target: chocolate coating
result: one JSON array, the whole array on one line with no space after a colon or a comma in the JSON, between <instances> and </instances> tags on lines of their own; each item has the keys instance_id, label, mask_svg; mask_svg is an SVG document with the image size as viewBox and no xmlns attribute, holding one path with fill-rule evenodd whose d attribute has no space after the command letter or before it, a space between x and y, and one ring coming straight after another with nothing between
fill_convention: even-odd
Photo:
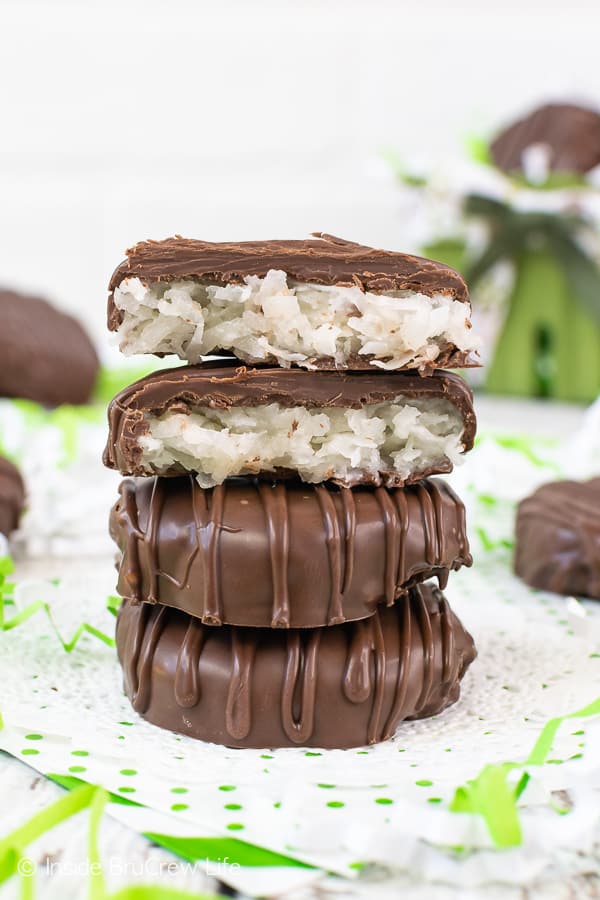
<instances>
[{"instance_id":1,"label":"chocolate coating","mask_svg":"<svg viewBox=\"0 0 600 900\"><path fill-rule=\"evenodd\" d=\"M113 301L113 290L127 277L137 277L145 283L196 277L209 284L223 285L243 282L245 276L252 275L264 278L270 269L284 270L293 281L323 285L358 286L364 291L376 293L404 290L430 295L441 293L463 302L469 303L467 286L462 277L454 270L440 263L415 256L368 247L316 231L312 240L282 240L216 243L174 236L160 241L143 241L128 250L126 259L115 270L109 283L108 324L109 330L117 330L122 316Z\"/></svg>"},{"instance_id":2,"label":"chocolate coating","mask_svg":"<svg viewBox=\"0 0 600 900\"><path fill-rule=\"evenodd\" d=\"M534 587L565 595L570 594L600 599L600 477L587 482L561 481L544 485L518 505L516 527L515 571L525 582Z\"/></svg>"},{"instance_id":3,"label":"chocolate coating","mask_svg":"<svg viewBox=\"0 0 600 900\"><path fill-rule=\"evenodd\" d=\"M251 479L235 479L207 491L200 488L193 477L177 479L127 479L120 485L120 498L111 512L110 531L121 552L117 591L129 600L173 605L207 624L283 628L326 626L371 616L380 603L392 604L410 585L436 575L444 587L450 570L471 564L463 504L444 481L434 480L402 489L337 489L333 486L258 482Z\"/></svg>"},{"instance_id":4,"label":"chocolate coating","mask_svg":"<svg viewBox=\"0 0 600 900\"><path fill-rule=\"evenodd\" d=\"M81 325L72 317L60 311L42 299L4 290L0 292L0 315L2 323L0 330L0 396L29 399L45 405L82 404L88 401L96 380L99 362L95 349Z\"/></svg>"},{"instance_id":5,"label":"chocolate coating","mask_svg":"<svg viewBox=\"0 0 600 900\"><path fill-rule=\"evenodd\" d=\"M456 407L464 422L462 441L465 452L472 449L476 428L472 394L463 379L450 373L438 372L427 378L413 373L374 373L318 372L296 369L235 367L237 361L231 361L231 365L217 368L212 365L186 366L156 372L127 387L112 400L108 410L109 434L104 456L105 465L119 470L122 474L140 476L158 474L164 477L184 474L185 470L179 465L156 473L143 463L139 438L149 432L145 416L158 416L172 409L183 414L203 407L225 409L236 406L251 407L273 403L290 408L295 406L315 408L361 408L365 405L392 401L398 396L422 399L446 399ZM381 481L389 487L418 481L430 475L452 471L450 460L442 460L439 464L413 474L405 479L392 469L380 473ZM278 469L275 474L279 478L291 474ZM364 483L374 480L365 474Z\"/></svg>"},{"instance_id":6,"label":"chocolate coating","mask_svg":"<svg viewBox=\"0 0 600 900\"><path fill-rule=\"evenodd\" d=\"M570 104L548 104L537 109L527 116L513 124L496 137L489 148L493 159L498 167L507 172L522 172L522 159L523 152L532 145L543 144L549 148L549 164L551 170L584 174L600 164L600 115L597 111Z\"/></svg>"},{"instance_id":7,"label":"chocolate coating","mask_svg":"<svg viewBox=\"0 0 600 900\"><path fill-rule=\"evenodd\" d=\"M458 699L460 681L476 654L472 639L449 607L441 591L427 584L413 588L407 599L362 621L325 628L281 630L205 626L197 619L166 606L124 602L117 621L117 650L124 674L124 689L137 713L156 725L199 739L241 748L298 747L347 748L374 743L391 737L402 720L435 715Z\"/></svg>"},{"instance_id":8,"label":"chocolate coating","mask_svg":"<svg viewBox=\"0 0 600 900\"><path fill-rule=\"evenodd\" d=\"M25 502L25 490L23 481L18 468L5 458L0 457L0 533L8 536L17 526Z\"/></svg>"}]
</instances>

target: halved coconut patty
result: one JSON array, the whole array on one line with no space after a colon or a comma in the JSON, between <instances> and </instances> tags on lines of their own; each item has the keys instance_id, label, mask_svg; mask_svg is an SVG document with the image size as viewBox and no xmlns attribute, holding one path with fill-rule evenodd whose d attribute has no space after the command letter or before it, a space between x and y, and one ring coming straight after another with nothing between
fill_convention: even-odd
<instances>
[{"instance_id":1,"label":"halved coconut patty","mask_svg":"<svg viewBox=\"0 0 600 900\"><path fill-rule=\"evenodd\" d=\"M309 372L299 369L250 369L233 365L220 368L192 366L158 372L132 385L116 397L109 408L110 435L105 453L106 464L128 475L175 475L194 471L202 488L214 486L235 475L296 476L307 482L331 481L346 486L365 484L399 486L436 473L449 472L464 452L472 447L476 426L470 390L458 376L440 372L426 378L413 374Z\"/></svg>"},{"instance_id":2,"label":"halved coconut patty","mask_svg":"<svg viewBox=\"0 0 600 900\"><path fill-rule=\"evenodd\" d=\"M320 369L431 369L475 365L478 342L471 331L471 309L466 286L459 274L441 264L405 254L378 250L324 235L319 240L250 242L219 244L176 238L136 245L116 271L110 284L109 327L117 332L120 348L126 354L174 354L193 364L210 354L228 352L246 362Z\"/></svg>"}]
</instances>

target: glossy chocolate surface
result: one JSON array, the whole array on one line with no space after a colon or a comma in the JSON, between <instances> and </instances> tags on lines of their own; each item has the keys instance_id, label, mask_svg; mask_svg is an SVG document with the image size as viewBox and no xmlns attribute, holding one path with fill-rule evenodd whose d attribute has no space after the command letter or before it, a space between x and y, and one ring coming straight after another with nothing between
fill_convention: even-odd
<instances>
[{"instance_id":1,"label":"glossy chocolate surface","mask_svg":"<svg viewBox=\"0 0 600 900\"><path fill-rule=\"evenodd\" d=\"M261 482L251 479L236 479L203 491L192 476L176 479L127 479L120 485L120 496L111 513L110 531L121 552L117 591L129 600L171 605L201 619L205 624L284 628L324 626L369 617L381 603L392 604L410 585L437 575L443 588L450 570L471 564L463 504L445 482L432 479L404 489L338 489L333 486Z\"/></svg>"},{"instance_id":2,"label":"glossy chocolate surface","mask_svg":"<svg viewBox=\"0 0 600 900\"><path fill-rule=\"evenodd\" d=\"M177 236L158 241L142 241L127 251L127 258L114 272L109 285L108 328L115 331L120 323L120 312L113 303L113 291L125 278L138 277L144 284L196 277L208 284L224 285L243 282L245 276L252 275L263 277L272 269L285 271L293 281L324 285L357 286L364 291L375 293L405 290L430 295L441 293L463 302L469 302L468 290L463 278L454 270L440 263L411 255L368 247L318 232L306 240L282 240L216 243Z\"/></svg>"},{"instance_id":3,"label":"glossy chocolate surface","mask_svg":"<svg viewBox=\"0 0 600 900\"><path fill-rule=\"evenodd\" d=\"M515 571L530 586L557 593L600 599L600 477L587 482L561 481L544 485L518 505L516 525Z\"/></svg>"},{"instance_id":4,"label":"glossy chocolate surface","mask_svg":"<svg viewBox=\"0 0 600 900\"><path fill-rule=\"evenodd\" d=\"M442 593L429 584L412 588L408 598L361 621L326 628L281 630L205 626L197 619L166 606L124 602L117 621L117 648L124 675L124 688L135 710L149 721L164 728L204 740L242 748L298 747L347 748L375 743L391 737L402 720L435 715L458 699L461 679L475 656L473 641L449 607Z\"/></svg>"}]
</instances>

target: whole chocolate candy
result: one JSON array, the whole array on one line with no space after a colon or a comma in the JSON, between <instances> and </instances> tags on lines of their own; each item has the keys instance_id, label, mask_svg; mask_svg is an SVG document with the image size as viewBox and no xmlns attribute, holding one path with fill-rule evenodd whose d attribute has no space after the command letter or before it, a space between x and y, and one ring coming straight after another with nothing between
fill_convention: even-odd
<instances>
[{"instance_id":1,"label":"whole chocolate candy","mask_svg":"<svg viewBox=\"0 0 600 900\"><path fill-rule=\"evenodd\" d=\"M450 609L442 593L428 584L413 588L406 599L361 621L326 628L286 630L204 626L198 619L166 606L124 602L117 621L117 648L124 675L124 688L135 710L153 724L206 741L242 748L269 748L291 746L349 748L378 742L391 737L402 720L432 716L458 700L461 678L476 655L472 639Z\"/></svg>"},{"instance_id":2,"label":"whole chocolate candy","mask_svg":"<svg viewBox=\"0 0 600 900\"><path fill-rule=\"evenodd\" d=\"M284 628L325 626L371 616L380 603L391 604L413 584L437 575L444 587L449 570L471 564L463 504L443 480L426 481L403 489L340 489L330 485L261 482L251 479L236 479L204 491L190 476L178 479L126 479L110 517L110 531L121 552L117 591L129 600L166 604L180 609L207 624Z\"/></svg>"},{"instance_id":3,"label":"whole chocolate candy","mask_svg":"<svg viewBox=\"0 0 600 900\"><path fill-rule=\"evenodd\" d=\"M582 596L600 599L600 477L586 482L566 481L555 482L544 485L519 504L516 525L515 571L525 582L534 587L561 594Z\"/></svg>"},{"instance_id":4,"label":"whole chocolate candy","mask_svg":"<svg viewBox=\"0 0 600 900\"><path fill-rule=\"evenodd\" d=\"M44 405L83 404L89 400L99 368L99 361L95 349L82 327L73 317L61 312L43 299L0 289L0 316L3 324L0 330L0 396L29 399Z\"/></svg>"},{"instance_id":5,"label":"whole chocolate candy","mask_svg":"<svg viewBox=\"0 0 600 900\"><path fill-rule=\"evenodd\" d=\"M16 528L23 508L25 497L25 491L23 481L17 467L5 458L0 457L0 534L7 536Z\"/></svg>"}]
</instances>

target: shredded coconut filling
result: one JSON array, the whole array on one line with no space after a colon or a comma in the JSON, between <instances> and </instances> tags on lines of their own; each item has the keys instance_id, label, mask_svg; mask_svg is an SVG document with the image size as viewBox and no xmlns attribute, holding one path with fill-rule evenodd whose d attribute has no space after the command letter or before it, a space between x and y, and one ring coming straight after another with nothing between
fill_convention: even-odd
<instances>
[{"instance_id":1,"label":"shredded coconut filling","mask_svg":"<svg viewBox=\"0 0 600 900\"><path fill-rule=\"evenodd\" d=\"M145 284L138 278L126 278L114 292L114 303L124 316L118 331L119 347L127 355L155 353L176 355L190 363L195 363L218 350L231 351L242 360L253 363L275 360L279 365L289 367L292 363L314 369L314 360L327 359L342 367L355 356L369 356L372 364L388 370L432 364L449 343L466 352L477 350L478 342L471 332L469 305L440 293L431 297L410 291L398 291L380 295L361 291L359 287L344 287L288 282L286 272L271 269L265 277L247 276L244 284L206 285L195 279Z\"/></svg>"},{"instance_id":2,"label":"shredded coconut filling","mask_svg":"<svg viewBox=\"0 0 600 900\"><path fill-rule=\"evenodd\" d=\"M361 409L284 407L277 403L254 407L233 407L227 410L203 408L188 414L167 412L158 417L146 416L149 432L138 440L143 450L142 462L150 471L159 471L176 464L196 473L201 488L212 487L235 475L250 475L282 468L296 470L304 481L314 483L333 478L349 484L357 483L365 472L378 484L381 471L393 471L404 478L446 461L456 464L463 449L461 441L463 421L456 408L445 399L409 400L400 396L393 402L367 405Z\"/></svg>"}]
</instances>

